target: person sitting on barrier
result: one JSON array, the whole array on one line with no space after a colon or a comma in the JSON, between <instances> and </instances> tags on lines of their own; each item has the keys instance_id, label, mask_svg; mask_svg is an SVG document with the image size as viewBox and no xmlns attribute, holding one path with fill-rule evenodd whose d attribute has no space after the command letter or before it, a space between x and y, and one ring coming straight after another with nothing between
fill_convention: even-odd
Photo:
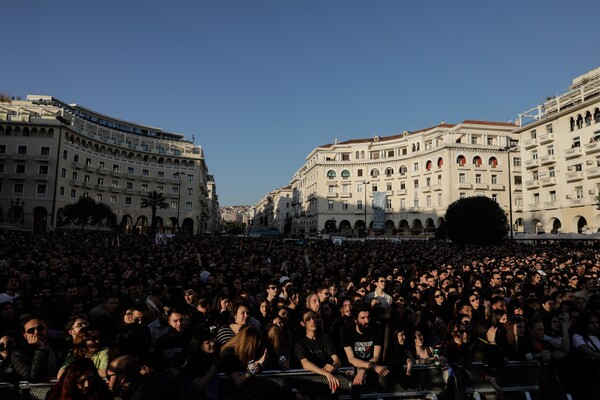
<instances>
[{"instance_id":1,"label":"person sitting on barrier","mask_svg":"<svg viewBox=\"0 0 600 400\"><path fill-rule=\"evenodd\" d=\"M354 387L369 389L379 386L379 377L383 377L388 375L389 371L385 366L378 365L381 355L383 342L382 333L379 325L374 324L370 324L370 311L368 305L359 303L354 306L353 313L354 327L343 329L340 333L340 340L350 364L355 367L355 375L352 383ZM360 391L353 391L353 397L360 396Z\"/></svg>"},{"instance_id":2,"label":"person sitting on barrier","mask_svg":"<svg viewBox=\"0 0 600 400\"><path fill-rule=\"evenodd\" d=\"M140 366L132 356L126 355L118 357L111 361L107 373L107 384L113 395L118 396L123 400L156 400L161 399L161 392L150 380L147 376L143 376L140 372Z\"/></svg>"},{"instance_id":3,"label":"person sitting on barrier","mask_svg":"<svg viewBox=\"0 0 600 400\"><path fill-rule=\"evenodd\" d=\"M23 336L26 341L14 351L11 357L11 362L20 379L26 381L34 383L46 382L54 378L58 371L61 361L49 341L47 335L47 326L43 317L34 315L29 315L23 321Z\"/></svg>"},{"instance_id":4,"label":"person sitting on barrier","mask_svg":"<svg viewBox=\"0 0 600 400\"><path fill-rule=\"evenodd\" d=\"M96 368L90 359L86 358L77 358L70 363L59 380L52 388L46 397L46 400L112 400L114 397L102 378L99 376Z\"/></svg>"},{"instance_id":5,"label":"person sitting on barrier","mask_svg":"<svg viewBox=\"0 0 600 400\"><path fill-rule=\"evenodd\" d=\"M406 338L404 325L398 322L392 320L386 325L385 340L383 347L383 362L388 368L390 373L386 378L386 387L392 387L397 384L404 388L413 387L412 376L412 369L415 362L412 356L406 347Z\"/></svg>"},{"instance_id":6,"label":"person sitting on barrier","mask_svg":"<svg viewBox=\"0 0 600 400\"><path fill-rule=\"evenodd\" d=\"M308 309L303 312L300 324L304 329L304 334L299 336L295 343L295 355L300 362L303 369L307 370L325 377L329 386L331 392L337 391L340 386L339 380L333 373L341 366L341 362L335 351L334 345L327 334L323 334L319 332L318 315L313 311ZM324 388L310 386L307 388L302 388L303 393L308 391L308 394L316 395L325 393Z\"/></svg>"},{"instance_id":7,"label":"person sitting on barrier","mask_svg":"<svg viewBox=\"0 0 600 400\"><path fill-rule=\"evenodd\" d=\"M104 379L106 376L106 372L109 361L109 349L105 347L101 347L101 337L98 330L90 326L85 327L80 329L76 336L70 353L60 369L58 373L58 380L62 376L69 364L78 358L87 358L91 359L98 371L99 376Z\"/></svg>"}]
</instances>

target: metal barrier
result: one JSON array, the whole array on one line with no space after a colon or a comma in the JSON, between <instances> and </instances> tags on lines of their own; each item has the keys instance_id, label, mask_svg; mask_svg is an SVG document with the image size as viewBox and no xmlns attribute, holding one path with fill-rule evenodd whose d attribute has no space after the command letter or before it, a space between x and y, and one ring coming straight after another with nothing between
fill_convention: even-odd
<instances>
[{"instance_id":1,"label":"metal barrier","mask_svg":"<svg viewBox=\"0 0 600 400\"><path fill-rule=\"evenodd\" d=\"M499 378L497 382L501 389L504 397L509 393L517 393L523 396L528 400L532 399L532 393L536 393L540 392L540 377L541 371L539 362L519 362L511 361L504 366L500 372ZM480 363L473 363L469 369L471 384L466 389L466 393L471 396L476 400L482 399L481 395L485 395L486 399L496 398L497 394L496 388L490 382L482 381L484 365Z\"/></svg>"}]
</instances>

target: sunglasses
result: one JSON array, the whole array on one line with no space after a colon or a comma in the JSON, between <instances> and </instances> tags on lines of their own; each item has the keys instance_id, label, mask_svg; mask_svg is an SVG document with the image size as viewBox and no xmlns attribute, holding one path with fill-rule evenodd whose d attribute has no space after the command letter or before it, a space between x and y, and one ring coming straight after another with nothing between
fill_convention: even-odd
<instances>
[{"instance_id":1,"label":"sunglasses","mask_svg":"<svg viewBox=\"0 0 600 400\"><path fill-rule=\"evenodd\" d=\"M272 289L273 290L278 288L275 286L269 286L268 289Z\"/></svg>"},{"instance_id":2,"label":"sunglasses","mask_svg":"<svg viewBox=\"0 0 600 400\"><path fill-rule=\"evenodd\" d=\"M46 327L45 325L38 325L38 326L30 328L26 330L26 333L30 334L34 334L37 330L37 332L41 332L45 331Z\"/></svg>"},{"instance_id":3,"label":"sunglasses","mask_svg":"<svg viewBox=\"0 0 600 400\"><path fill-rule=\"evenodd\" d=\"M437 298L441 298L445 297L441 294L438 294L433 297Z\"/></svg>"},{"instance_id":4,"label":"sunglasses","mask_svg":"<svg viewBox=\"0 0 600 400\"><path fill-rule=\"evenodd\" d=\"M117 376L119 374L117 373L111 373L107 371L106 378L106 380L110 380L113 376Z\"/></svg>"},{"instance_id":5,"label":"sunglasses","mask_svg":"<svg viewBox=\"0 0 600 400\"><path fill-rule=\"evenodd\" d=\"M466 333L466 330L462 329L461 330L453 331L453 333L463 334Z\"/></svg>"}]
</instances>

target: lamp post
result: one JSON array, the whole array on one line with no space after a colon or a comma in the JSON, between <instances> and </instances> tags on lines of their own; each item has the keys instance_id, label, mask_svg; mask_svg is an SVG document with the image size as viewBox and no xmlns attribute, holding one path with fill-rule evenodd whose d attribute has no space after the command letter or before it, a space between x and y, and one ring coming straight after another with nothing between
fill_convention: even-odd
<instances>
[{"instance_id":1,"label":"lamp post","mask_svg":"<svg viewBox=\"0 0 600 400\"><path fill-rule=\"evenodd\" d=\"M509 205L509 221L510 239L512 242L514 238L513 235L513 223L512 200L512 184L511 165L510 152L517 146L509 145L502 148L501 147L501 151L505 151L507 153L508 167L508 183Z\"/></svg>"},{"instance_id":2,"label":"lamp post","mask_svg":"<svg viewBox=\"0 0 600 400\"><path fill-rule=\"evenodd\" d=\"M367 185L371 182L367 181L363 181L364 201L364 206L363 204L364 209L365 229L365 237L366 239L368 229L367 220Z\"/></svg>"},{"instance_id":3,"label":"lamp post","mask_svg":"<svg viewBox=\"0 0 600 400\"><path fill-rule=\"evenodd\" d=\"M178 194L177 213L177 233L181 233L180 214L181 193L181 175L185 176L187 174L179 172L178 177L179 184L178 189Z\"/></svg>"}]
</instances>

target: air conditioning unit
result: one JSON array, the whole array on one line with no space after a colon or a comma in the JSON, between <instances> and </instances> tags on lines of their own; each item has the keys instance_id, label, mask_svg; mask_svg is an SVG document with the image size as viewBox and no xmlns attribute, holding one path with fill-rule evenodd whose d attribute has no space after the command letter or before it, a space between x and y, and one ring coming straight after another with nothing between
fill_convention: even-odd
<instances>
[{"instance_id":1,"label":"air conditioning unit","mask_svg":"<svg viewBox=\"0 0 600 400\"><path fill-rule=\"evenodd\" d=\"M571 195L566 195L566 199L571 199Z\"/></svg>"},{"instance_id":2,"label":"air conditioning unit","mask_svg":"<svg viewBox=\"0 0 600 400\"><path fill-rule=\"evenodd\" d=\"M593 162L595 161L591 160L587 160L586 163L588 165L593 165Z\"/></svg>"},{"instance_id":3,"label":"air conditioning unit","mask_svg":"<svg viewBox=\"0 0 600 400\"><path fill-rule=\"evenodd\" d=\"M596 193L597 192L593 189L591 189L587 192L591 195L595 195Z\"/></svg>"},{"instance_id":4,"label":"air conditioning unit","mask_svg":"<svg viewBox=\"0 0 600 400\"><path fill-rule=\"evenodd\" d=\"M573 172L574 167L572 166L568 166L567 169L567 171L571 172L572 170Z\"/></svg>"}]
</instances>

